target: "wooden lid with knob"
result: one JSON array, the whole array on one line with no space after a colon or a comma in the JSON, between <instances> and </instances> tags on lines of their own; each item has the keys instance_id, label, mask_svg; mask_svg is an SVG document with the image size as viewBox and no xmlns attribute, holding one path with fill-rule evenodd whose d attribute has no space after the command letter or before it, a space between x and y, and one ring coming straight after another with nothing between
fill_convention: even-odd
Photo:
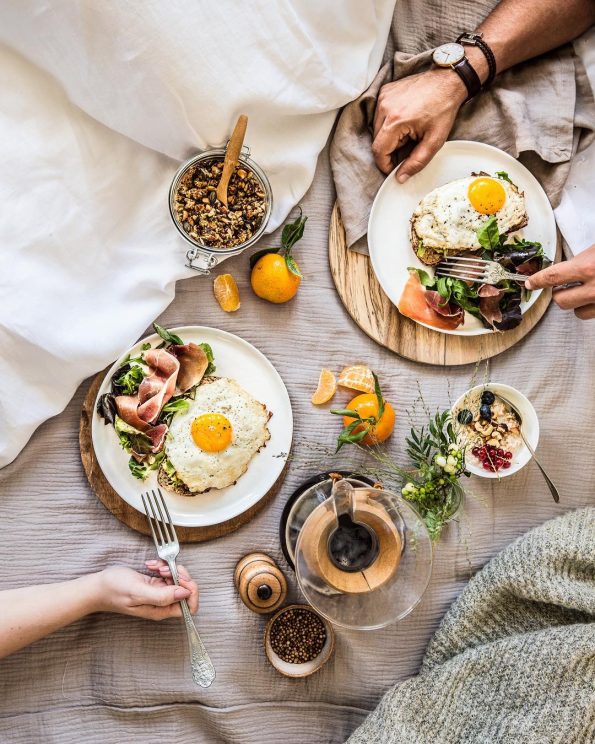
<instances>
[{"instance_id":1,"label":"wooden lid with knob","mask_svg":"<svg viewBox=\"0 0 595 744\"><path fill-rule=\"evenodd\" d=\"M252 611L259 614L272 613L282 605L287 595L287 582L284 575L274 561L267 555L263 553L252 553L242 558L236 566L234 577L235 585L244 604Z\"/></svg>"}]
</instances>

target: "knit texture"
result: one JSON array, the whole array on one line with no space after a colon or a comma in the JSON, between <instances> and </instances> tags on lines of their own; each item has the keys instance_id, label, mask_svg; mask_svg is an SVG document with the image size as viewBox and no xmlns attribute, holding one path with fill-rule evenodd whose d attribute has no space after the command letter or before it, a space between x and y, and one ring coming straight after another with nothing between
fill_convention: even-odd
<instances>
[{"instance_id":1,"label":"knit texture","mask_svg":"<svg viewBox=\"0 0 595 744\"><path fill-rule=\"evenodd\" d=\"M587 744L595 741L595 507L568 513L527 533L495 557L471 581L447 613L427 649L419 675L389 690L377 708L348 740L349 744L450 744L455 742L529 744Z\"/></svg>"}]
</instances>

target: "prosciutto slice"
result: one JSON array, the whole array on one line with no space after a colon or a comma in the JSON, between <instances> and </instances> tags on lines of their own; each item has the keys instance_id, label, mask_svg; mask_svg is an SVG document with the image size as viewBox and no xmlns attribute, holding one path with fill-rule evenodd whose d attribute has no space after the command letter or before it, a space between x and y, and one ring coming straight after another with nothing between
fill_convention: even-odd
<instances>
[{"instance_id":1,"label":"prosciutto slice","mask_svg":"<svg viewBox=\"0 0 595 744\"><path fill-rule=\"evenodd\" d=\"M138 403L137 414L140 419L148 423L154 422L158 417L164 405L175 393L176 380L180 366L177 358L164 349L150 349L144 353L145 362L152 368L151 374L144 378L139 387L138 394Z\"/></svg>"},{"instance_id":2,"label":"prosciutto slice","mask_svg":"<svg viewBox=\"0 0 595 744\"><path fill-rule=\"evenodd\" d=\"M422 286L417 272L411 272L397 306L402 315L436 328L446 330L453 330L458 327L465 317L463 313L461 318L453 314L452 316L441 314L428 304L426 297L428 293Z\"/></svg>"},{"instance_id":3,"label":"prosciutto slice","mask_svg":"<svg viewBox=\"0 0 595 744\"><path fill-rule=\"evenodd\" d=\"M182 394L199 383L204 375L209 363L208 357L205 352L199 345L192 343L181 345L173 345L169 347L168 351L176 357L179 363L179 369L176 381L176 386Z\"/></svg>"},{"instance_id":4,"label":"prosciutto slice","mask_svg":"<svg viewBox=\"0 0 595 744\"><path fill-rule=\"evenodd\" d=\"M459 306L453 303L445 302L444 298L436 291L432 290L426 290L425 297L427 303L430 308L440 315L450 320L455 328L464 322L464 310Z\"/></svg>"},{"instance_id":5,"label":"prosciutto slice","mask_svg":"<svg viewBox=\"0 0 595 744\"><path fill-rule=\"evenodd\" d=\"M167 424L161 424L154 426L144 421L139 417L137 412L138 406L138 395L133 396L116 396L115 401L119 417L131 426L147 436L151 441L151 453L157 453L162 449L168 429ZM137 461L141 455L148 453L133 452Z\"/></svg>"}]
</instances>

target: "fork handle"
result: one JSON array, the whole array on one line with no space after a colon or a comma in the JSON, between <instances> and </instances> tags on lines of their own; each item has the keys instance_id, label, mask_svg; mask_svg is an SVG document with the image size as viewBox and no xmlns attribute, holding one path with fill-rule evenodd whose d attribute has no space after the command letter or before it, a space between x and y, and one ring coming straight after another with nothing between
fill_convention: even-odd
<instances>
[{"instance_id":1,"label":"fork handle","mask_svg":"<svg viewBox=\"0 0 595 744\"><path fill-rule=\"evenodd\" d=\"M529 450L535 462L542 474L546 482L554 500L557 504L559 501L559 493L556 487L547 474L537 458L535 451L529 443L523 433L521 427L519 430L522 438L525 444Z\"/></svg>"},{"instance_id":2,"label":"fork handle","mask_svg":"<svg viewBox=\"0 0 595 744\"><path fill-rule=\"evenodd\" d=\"M205 688L210 686L215 679L216 673L207 651L197 631L186 600L182 599L180 602L187 635L192 673L193 681L198 685ZM168 561L168 563L174 583L179 586L177 569L175 561Z\"/></svg>"},{"instance_id":3,"label":"fork handle","mask_svg":"<svg viewBox=\"0 0 595 744\"><path fill-rule=\"evenodd\" d=\"M502 279L505 279L514 281L525 282L529 277L529 275L519 274L521 273L507 272L501 272Z\"/></svg>"}]
</instances>

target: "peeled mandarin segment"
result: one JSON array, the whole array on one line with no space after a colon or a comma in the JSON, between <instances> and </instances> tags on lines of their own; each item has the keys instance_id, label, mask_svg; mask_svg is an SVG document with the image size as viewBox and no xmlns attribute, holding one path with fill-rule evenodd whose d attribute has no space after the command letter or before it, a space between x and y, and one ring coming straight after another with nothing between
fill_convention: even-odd
<instances>
[{"instance_id":1,"label":"peeled mandarin segment","mask_svg":"<svg viewBox=\"0 0 595 744\"><path fill-rule=\"evenodd\" d=\"M223 274L215 277L213 288L215 297L222 309L226 312L234 312L238 310L240 306L240 302L239 291L235 280L231 274Z\"/></svg>"},{"instance_id":2,"label":"peeled mandarin segment","mask_svg":"<svg viewBox=\"0 0 595 744\"><path fill-rule=\"evenodd\" d=\"M311 402L315 405L320 405L326 403L332 398L336 391L336 382L334 374L329 369L322 369L320 375L317 389L311 398Z\"/></svg>"},{"instance_id":3,"label":"peeled mandarin segment","mask_svg":"<svg viewBox=\"0 0 595 744\"><path fill-rule=\"evenodd\" d=\"M341 372L338 379L338 385L351 389L365 392L374 393L375 387L372 372L366 365L355 365L344 368Z\"/></svg>"}]
</instances>

